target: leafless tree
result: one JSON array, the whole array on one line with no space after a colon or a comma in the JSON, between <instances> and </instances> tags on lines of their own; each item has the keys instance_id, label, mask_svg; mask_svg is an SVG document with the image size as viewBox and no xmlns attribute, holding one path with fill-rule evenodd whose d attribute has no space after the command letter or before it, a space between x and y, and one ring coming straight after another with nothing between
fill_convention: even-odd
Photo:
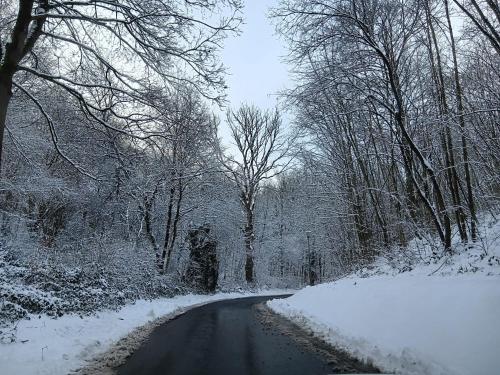
<instances>
[{"instance_id":1,"label":"leafless tree","mask_svg":"<svg viewBox=\"0 0 500 375\"><path fill-rule=\"evenodd\" d=\"M210 141L216 128L216 121L205 106L201 102L199 97L192 92L185 90L171 99L172 106L166 108L164 116L170 125L171 141L168 149L169 169L170 169L168 178L170 186L168 192L167 215L163 248L160 261L160 268L163 272L167 272L178 235L180 222L183 211L183 199L188 188L202 175L210 172L205 159L210 148Z\"/></svg>"},{"instance_id":2,"label":"leafless tree","mask_svg":"<svg viewBox=\"0 0 500 375\"><path fill-rule=\"evenodd\" d=\"M498 1L494 0L453 0L462 13L471 21L475 28L481 32L488 40L496 52L496 53L500 55L500 7Z\"/></svg>"},{"instance_id":3,"label":"leafless tree","mask_svg":"<svg viewBox=\"0 0 500 375\"><path fill-rule=\"evenodd\" d=\"M62 88L78 105L85 116L107 128L144 139L155 135L154 122L159 112L149 98L162 96L164 87L174 83L189 85L206 97L216 101L221 101L224 84L222 74L225 70L218 62L216 54L222 40L228 33L236 31L240 21L239 12L241 5L239 0L202 1L136 0L93 0L71 1L49 0L2 0L0 19L0 140L3 139L8 108L12 95L18 92L30 98L44 115L51 130L53 142L57 143L56 125L38 97L31 93L30 85L36 84L48 90L54 87ZM203 20L202 15L222 14L219 20L212 24Z\"/></svg>"},{"instance_id":4,"label":"leafless tree","mask_svg":"<svg viewBox=\"0 0 500 375\"><path fill-rule=\"evenodd\" d=\"M244 231L246 257L245 266L245 276L247 283L254 283L254 278L255 202L262 182L276 176L284 170L291 160L288 155L291 143L284 135L281 116L278 110L270 111L263 111L254 106L244 105L235 111L230 110L227 115L227 121L231 131L232 138L238 150L237 157L220 155L220 159L229 177L238 187L240 194L240 201L246 217Z\"/></svg>"},{"instance_id":5,"label":"leafless tree","mask_svg":"<svg viewBox=\"0 0 500 375\"><path fill-rule=\"evenodd\" d=\"M163 273L167 272L178 237L181 219L185 211L183 206L186 195L194 182L202 176L210 171L206 161L210 159L209 153L214 153L211 144L216 128L216 121L202 101L200 95L190 88L179 88L162 103L158 105L161 110L159 119L162 132L165 137L158 139L148 139L147 148L154 159L156 174L151 171L147 174L151 177L150 188L142 192L141 210L143 214L146 237L154 249L159 270ZM154 226L153 208L154 204L163 208L160 212L164 212L165 222L160 225L161 229L159 237L163 238L162 242L157 241ZM166 190L164 194L164 202L158 199L162 194L162 190Z\"/></svg>"},{"instance_id":6,"label":"leafless tree","mask_svg":"<svg viewBox=\"0 0 500 375\"><path fill-rule=\"evenodd\" d=\"M295 67L296 87L286 93L287 101L298 109L297 124L307 132L311 146L329 166L337 187L343 195L347 206L344 214L353 227L362 248L373 248L373 240L380 236L385 248L395 241L389 228L397 228L397 241L402 245L419 231L408 227L436 231L446 251L450 251L455 223L463 243L477 238L477 211L481 172L491 176L491 165L486 160L496 159L491 152L485 157L477 151L479 143L490 142L491 121L498 116L498 96L491 91L489 83L473 84L474 89L467 90L466 78L474 71L480 76L487 70L491 81L496 83L498 58L490 47L497 23L494 3L460 2L467 7L445 1L384 0L369 2L356 0L314 1L283 0L273 14L278 21L278 29L290 46L289 62ZM458 40L453 30L450 13L470 10L482 21L475 24L489 30L490 36L477 33ZM463 63L473 57L481 62L482 70L477 70ZM479 53L463 50L464 42L469 47L478 46ZM466 114L474 107L483 107L477 114ZM481 137L472 133L472 127Z\"/></svg>"}]
</instances>

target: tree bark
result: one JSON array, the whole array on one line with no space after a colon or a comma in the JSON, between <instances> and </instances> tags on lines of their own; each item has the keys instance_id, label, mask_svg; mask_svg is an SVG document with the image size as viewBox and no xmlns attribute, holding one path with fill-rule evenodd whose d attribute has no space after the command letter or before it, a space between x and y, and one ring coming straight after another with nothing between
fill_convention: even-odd
<instances>
[{"instance_id":1,"label":"tree bark","mask_svg":"<svg viewBox=\"0 0 500 375\"><path fill-rule=\"evenodd\" d=\"M472 186L469 158L468 155L468 149L466 137L466 127L463 114L464 110L462 88L459 75L455 41L450 15L449 10L449 5L448 0L444 0L445 10L447 21L450 38L450 42L453 61L455 88L455 92L457 104L458 117L461 134L462 155L467 189L467 201L470 215L471 237L473 241L477 241L477 231L476 224L477 220L476 215L476 211Z\"/></svg>"},{"instance_id":2,"label":"tree bark","mask_svg":"<svg viewBox=\"0 0 500 375\"><path fill-rule=\"evenodd\" d=\"M16 18L16 22L13 28L10 36L10 40L5 46L2 56L0 52L0 60L2 63L0 66L0 169L1 165L3 148L3 137L6 125L6 120L8 107L12 93L13 77L22 59L33 47L41 33L46 18L42 17L37 20L34 28L30 31L30 24L32 20L31 14L34 2L34 0L20 0L18 13ZM41 7L47 7L47 1L41 3Z\"/></svg>"},{"instance_id":3,"label":"tree bark","mask_svg":"<svg viewBox=\"0 0 500 375\"><path fill-rule=\"evenodd\" d=\"M246 202L245 206L246 220L244 234L246 254L245 267L245 276L246 282L250 284L254 282L254 261L253 257L254 233L254 218L252 206L252 202Z\"/></svg>"},{"instance_id":4,"label":"tree bark","mask_svg":"<svg viewBox=\"0 0 500 375\"><path fill-rule=\"evenodd\" d=\"M170 235L170 243L166 243L165 246L168 246L168 250L165 257L163 267L164 272L167 272L177 236L178 228L178 224L180 220L180 213L183 195L184 188L182 185L182 177L180 177L178 181L178 195L176 205L175 218L174 216L172 227L172 231Z\"/></svg>"},{"instance_id":5,"label":"tree bark","mask_svg":"<svg viewBox=\"0 0 500 375\"><path fill-rule=\"evenodd\" d=\"M5 78L0 75L0 170L1 172L3 149L3 142L4 132L6 125L7 110L11 97L12 78L5 80Z\"/></svg>"}]
</instances>

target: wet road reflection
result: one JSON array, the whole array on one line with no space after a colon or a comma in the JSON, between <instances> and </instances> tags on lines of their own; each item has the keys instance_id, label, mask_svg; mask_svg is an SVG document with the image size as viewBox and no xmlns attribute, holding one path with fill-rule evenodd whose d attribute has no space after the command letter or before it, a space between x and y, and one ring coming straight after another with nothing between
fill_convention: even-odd
<instances>
[{"instance_id":1,"label":"wet road reflection","mask_svg":"<svg viewBox=\"0 0 500 375\"><path fill-rule=\"evenodd\" d=\"M327 374L332 372L330 366L316 354L305 350L289 337L261 323L257 316L253 306L273 297L254 297L218 302L197 308L157 328L150 337L130 358L127 363L119 368L118 375L214 375L218 374L247 375L302 375Z\"/></svg>"}]
</instances>

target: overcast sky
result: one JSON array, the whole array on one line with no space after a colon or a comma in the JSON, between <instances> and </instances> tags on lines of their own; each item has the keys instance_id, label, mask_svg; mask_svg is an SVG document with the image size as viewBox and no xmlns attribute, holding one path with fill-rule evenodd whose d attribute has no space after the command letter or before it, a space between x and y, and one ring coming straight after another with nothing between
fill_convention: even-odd
<instances>
[{"instance_id":1,"label":"overcast sky","mask_svg":"<svg viewBox=\"0 0 500 375\"><path fill-rule=\"evenodd\" d=\"M233 107L237 106L243 102L252 102L259 106L272 107L275 103L275 97L268 97L285 86L287 79L287 69L285 64L280 61L282 56L286 53L283 43L275 33L274 28L267 16L269 8L277 4L277 0L245 0L244 23L242 27L242 34L238 37L229 38L226 42L222 56L223 62L229 69L231 74L227 79L229 90L229 99Z\"/></svg>"},{"instance_id":2,"label":"overcast sky","mask_svg":"<svg viewBox=\"0 0 500 375\"><path fill-rule=\"evenodd\" d=\"M275 33L274 27L268 18L269 8L277 5L278 0L245 0L244 23L241 28L243 33L239 36L227 39L222 54L222 59L230 74L226 78L228 88L228 99L231 107L237 107L243 103L255 104L262 108L272 108L276 103L276 92L286 87L288 79L287 66L280 60L286 53L285 45ZM228 132L226 126L222 124L220 134L224 138L224 143L228 143Z\"/></svg>"}]
</instances>

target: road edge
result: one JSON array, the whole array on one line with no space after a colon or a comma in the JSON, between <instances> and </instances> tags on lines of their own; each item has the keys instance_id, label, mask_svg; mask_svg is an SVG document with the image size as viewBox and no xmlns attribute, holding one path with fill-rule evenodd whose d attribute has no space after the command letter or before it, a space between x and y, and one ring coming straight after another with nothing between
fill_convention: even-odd
<instances>
[{"instance_id":1,"label":"road edge","mask_svg":"<svg viewBox=\"0 0 500 375\"><path fill-rule=\"evenodd\" d=\"M179 308L167 314L157 318L141 326L137 327L115 342L105 351L94 356L86 361L88 364L74 370L70 371L68 375L115 375L119 366L123 365L126 361L143 343L157 327L182 315L189 311L209 304L223 301L264 296L275 297L289 295L291 293L276 294L272 293L268 295L265 291L263 294L236 296L229 298L223 298L211 300Z\"/></svg>"},{"instance_id":2,"label":"road edge","mask_svg":"<svg viewBox=\"0 0 500 375\"><path fill-rule=\"evenodd\" d=\"M323 340L305 327L299 325L294 321L275 311L265 303L254 306L261 321L264 325L271 325L283 334L288 336L295 341L306 350L310 351L323 358L331 365L334 373L351 374L382 374L382 371L372 363L361 360L341 348L336 347L327 341Z\"/></svg>"}]
</instances>

